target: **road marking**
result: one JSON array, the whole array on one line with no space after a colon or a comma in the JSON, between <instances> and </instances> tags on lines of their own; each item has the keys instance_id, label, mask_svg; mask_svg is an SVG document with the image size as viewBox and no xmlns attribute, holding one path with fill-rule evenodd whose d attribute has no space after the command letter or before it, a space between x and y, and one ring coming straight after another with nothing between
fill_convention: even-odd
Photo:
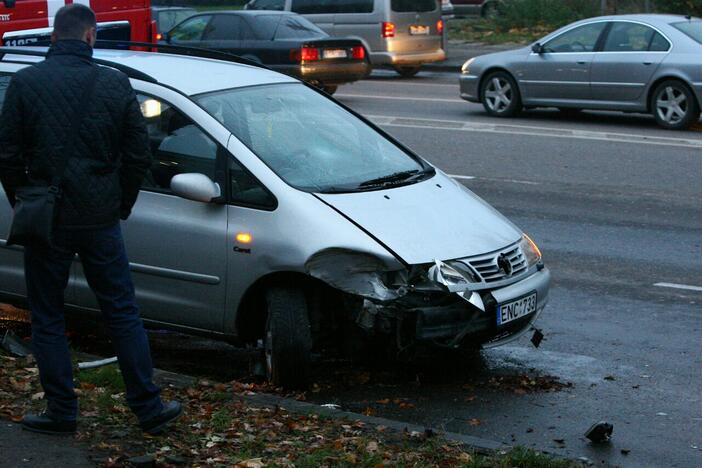
<instances>
[{"instance_id":1,"label":"road marking","mask_svg":"<svg viewBox=\"0 0 702 468\"><path fill-rule=\"evenodd\" d=\"M530 185L541 185L541 183L530 181L511 179L492 178L484 177L471 176L457 175L449 174L448 176L455 179L460 180L476 180L474 179L483 180L501 182L506 182L519 184Z\"/></svg>"},{"instance_id":2,"label":"road marking","mask_svg":"<svg viewBox=\"0 0 702 468\"><path fill-rule=\"evenodd\" d=\"M414 101L443 102L445 102L465 104L467 102L459 99L426 98L412 97L389 96L385 96L362 94L338 94L334 97L343 98L367 98L378 99L391 100Z\"/></svg>"},{"instance_id":3,"label":"road marking","mask_svg":"<svg viewBox=\"0 0 702 468\"><path fill-rule=\"evenodd\" d=\"M454 175L449 174L449 177L456 179L463 180L472 180L477 178L473 176Z\"/></svg>"},{"instance_id":4,"label":"road marking","mask_svg":"<svg viewBox=\"0 0 702 468\"><path fill-rule=\"evenodd\" d=\"M367 115L374 123L383 126L436 129L469 132L475 132L560 138L578 139L660 146L669 146L702 149L702 139L663 137L638 134L632 134L601 131L594 131L554 127L544 127L498 123L472 122L452 120L412 118L392 116L372 115Z\"/></svg>"},{"instance_id":5,"label":"road marking","mask_svg":"<svg viewBox=\"0 0 702 468\"><path fill-rule=\"evenodd\" d=\"M682 284L670 283L660 282L662 283L655 283L654 286L658 287L662 287L669 288L685 290L696 291L702 292L702 287L698 286L686 285Z\"/></svg>"},{"instance_id":6,"label":"road marking","mask_svg":"<svg viewBox=\"0 0 702 468\"><path fill-rule=\"evenodd\" d=\"M371 79L367 81L374 84L378 83L383 84L389 84L395 86L423 86L440 87L444 87L459 88L459 83L453 84L446 84L438 83L434 84L430 83L405 82L398 81L376 80Z\"/></svg>"}]
</instances>

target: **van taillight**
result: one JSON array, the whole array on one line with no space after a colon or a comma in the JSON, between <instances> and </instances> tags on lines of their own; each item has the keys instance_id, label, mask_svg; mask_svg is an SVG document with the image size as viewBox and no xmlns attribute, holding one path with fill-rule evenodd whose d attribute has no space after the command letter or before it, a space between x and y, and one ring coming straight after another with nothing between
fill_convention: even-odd
<instances>
[{"instance_id":1,"label":"van taillight","mask_svg":"<svg viewBox=\"0 0 702 468\"><path fill-rule=\"evenodd\" d=\"M391 22L383 22L382 25L382 37L385 38L393 37L395 36L396 28L395 24Z\"/></svg>"},{"instance_id":2,"label":"van taillight","mask_svg":"<svg viewBox=\"0 0 702 468\"><path fill-rule=\"evenodd\" d=\"M303 47L300 49L292 49L290 52L290 56L291 60L295 62L308 61L316 61L320 59L319 49L311 47Z\"/></svg>"},{"instance_id":3,"label":"van taillight","mask_svg":"<svg viewBox=\"0 0 702 468\"><path fill-rule=\"evenodd\" d=\"M365 59L365 50L363 46L356 46L352 48L352 58L357 60L361 60Z\"/></svg>"},{"instance_id":4,"label":"van taillight","mask_svg":"<svg viewBox=\"0 0 702 468\"><path fill-rule=\"evenodd\" d=\"M444 23L442 19L438 20L436 24L437 32L439 35L443 34L444 28Z\"/></svg>"}]
</instances>

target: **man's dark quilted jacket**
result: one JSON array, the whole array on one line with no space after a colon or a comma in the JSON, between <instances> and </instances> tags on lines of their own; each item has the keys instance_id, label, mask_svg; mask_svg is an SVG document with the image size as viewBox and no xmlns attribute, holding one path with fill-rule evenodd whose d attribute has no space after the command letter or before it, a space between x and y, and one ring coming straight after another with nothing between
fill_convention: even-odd
<instances>
[{"instance_id":1,"label":"man's dark quilted jacket","mask_svg":"<svg viewBox=\"0 0 702 468\"><path fill-rule=\"evenodd\" d=\"M142 180L151 163L146 126L133 90L126 75L113 69L95 65L92 60L92 48L82 40L59 41L52 46L45 61L17 72L10 82L0 118L0 178L10 201L14 205L14 193L17 187L29 184L50 182L59 160L69 157L62 183L62 194L57 215L57 226L74 229L107 227L128 216L136 200ZM71 114L78 110L83 114L78 137L71 138ZM86 96L87 80L93 75L97 80L91 100ZM91 67L99 67L96 75L90 73ZM69 148L73 140L75 149Z\"/></svg>"}]
</instances>

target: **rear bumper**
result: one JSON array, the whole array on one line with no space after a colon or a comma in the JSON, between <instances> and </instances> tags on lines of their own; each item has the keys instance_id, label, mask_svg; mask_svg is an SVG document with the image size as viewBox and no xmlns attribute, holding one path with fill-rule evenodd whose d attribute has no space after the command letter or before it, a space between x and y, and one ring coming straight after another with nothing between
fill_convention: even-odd
<instances>
[{"instance_id":1,"label":"rear bumper","mask_svg":"<svg viewBox=\"0 0 702 468\"><path fill-rule=\"evenodd\" d=\"M419 53L377 52L372 52L370 55L371 64L376 65L407 66L418 66L426 63L430 63L442 61L446 59L446 54L444 50L440 48L434 51Z\"/></svg>"},{"instance_id":2,"label":"rear bumper","mask_svg":"<svg viewBox=\"0 0 702 468\"><path fill-rule=\"evenodd\" d=\"M480 102L479 91L479 77L475 75L466 74L462 74L459 79L460 91L460 97L465 100L472 102Z\"/></svg>"},{"instance_id":3,"label":"rear bumper","mask_svg":"<svg viewBox=\"0 0 702 468\"><path fill-rule=\"evenodd\" d=\"M368 61L360 62L343 63L335 62L304 63L300 65L282 67L276 70L309 82L317 82L325 84L332 85L354 82L364 78L370 73L372 68Z\"/></svg>"}]
</instances>

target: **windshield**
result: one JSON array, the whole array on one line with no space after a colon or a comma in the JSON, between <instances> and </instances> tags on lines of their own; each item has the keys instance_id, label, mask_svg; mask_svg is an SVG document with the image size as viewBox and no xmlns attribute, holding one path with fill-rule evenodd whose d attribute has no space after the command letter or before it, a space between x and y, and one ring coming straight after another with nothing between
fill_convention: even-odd
<instances>
[{"instance_id":1,"label":"windshield","mask_svg":"<svg viewBox=\"0 0 702 468\"><path fill-rule=\"evenodd\" d=\"M277 84L222 91L199 96L196 100L285 181L292 186L305 191L330 193L369 190L396 184L404 184L425 179L434 173L431 167L415 159L359 119L330 100L300 84Z\"/></svg>"},{"instance_id":2,"label":"windshield","mask_svg":"<svg viewBox=\"0 0 702 468\"><path fill-rule=\"evenodd\" d=\"M702 21L687 21L689 22L683 22L674 24L672 25L702 45Z\"/></svg>"}]
</instances>

